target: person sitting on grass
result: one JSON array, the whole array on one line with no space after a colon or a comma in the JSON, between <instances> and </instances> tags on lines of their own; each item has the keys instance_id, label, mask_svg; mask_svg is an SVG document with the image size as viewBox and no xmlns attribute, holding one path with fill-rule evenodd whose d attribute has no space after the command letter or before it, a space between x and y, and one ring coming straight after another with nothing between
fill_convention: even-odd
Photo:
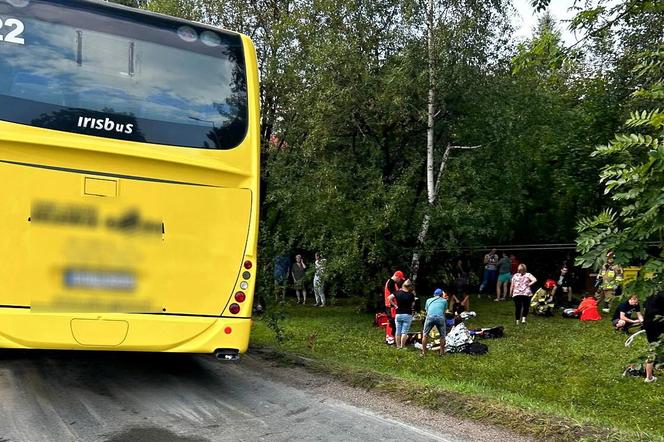
<instances>
[{"instance_id":1,"label":"person sitting on grass","mask_svg":"<svg viewBox=\"0 0 664 442\"><path fill-rule=\"evenodd\" d=\"M643 317L640 311L639 300L636 295L632 295L629 299L619 304L613 315L612 323L617 331L629 332L629 329L636 326L640 326L643 322ZM636 319L633 317L636 313Z\"/></svg>"},{"instance_id":2,"label":"person sitting on grass","mask_svg":"<svg viewBox=\"0 0 664 442\"><path fill-rule=\"evenodd\" d=\"M468 294L462 291L457 290L457 292L452 295L451 303L452 307L452 311L458 314L464 311L469 311L469 298Z\"/></svg>"},{"instance_id":3,"label":"person sitting on grass","mask_svg":"<svg viewBox=\"0 0 664 442\"><path fill-rule=\"evenodd\" d=\"M396 313L395 320L396 326L395 341L396 347L400 349L404 347L413 318L413 310L415 303L415 298L413 293L413 285L410 280L406 280L403 284L402 288L395 294L389 295L389 300L392 306L396 308Z\"/></svg>"},{"instance_id":4,"label":"person sitting on grass","mask_svg":"<svg viewBox=\"0 0 664 442\"><path fill-rule=\"evenodd\" d=\"M427 351L427 344L428 336L435 325L440 335L440 355L444 355L446 329L445 320L445 315L448 305L448 295L442 289L438 288L433 292L433 297L428 299L425 304L426 318L424 324L422 338L422 350L421 355L424 356Z\"/></svg>"},{"instance_id":5,"label":"person sitting on grass","mask_svg":"<svg viewBox=\"0 0 664 442\"><path fill-rule=\"evenodd\" d=\"M556 288L556 284L554 280L548 279L541 288L537 290L531 299L530 307L533 314L541 316L549 316L553 315L554 303L554 296Z\"/></svg>"},{"instance_id":6,"label":"person sitting on grass","mask_svg":"<svg viewBox=\"0 0 664 442\"><path fill-rule=\"evenodd\" d=\"M586 293L584 298L577 308L572 312L573 317L578 317L582 321L596 321L601 320L601 316L599 312L598 304L593 293Z\"/></svg>"}]
</instances>

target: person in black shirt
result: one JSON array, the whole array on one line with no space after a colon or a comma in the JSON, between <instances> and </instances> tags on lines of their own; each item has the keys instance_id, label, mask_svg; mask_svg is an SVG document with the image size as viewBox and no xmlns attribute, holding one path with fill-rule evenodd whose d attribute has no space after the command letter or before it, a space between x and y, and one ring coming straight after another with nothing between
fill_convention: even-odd
<instances>
[{"instance_id":1,"label":"person in black shirt","mask_svg":"<svg viewBox=\"0 0 664 442\"><path fill-rule=\"evenodd\" d=\"M384 287L384 298L385 312L388 318L389 323L385 328L386 333L385 340L388 345L395 344L395 339L394 334L396 329L395 318L396 313L390 300L390 295L395 295L400 288L403 282L406 278L403 272L399 270L397 270L390 279L388 279Z\"/></svg>"},{"instance_id":2,"label":"person in black shirt","mask_svg":"<svg viewBox=\"0 0 664 442\"><path fill-rule=\"evenodd\" d=\"M402 288L395 294L389 297L390 302L396 309L395 323L396 323L395 343L397 348L403 348L412 322L412 314L415 302L415 298L413 293L413 285L410 280L406 280L403 284Z\"/></svg>"},{"instance_id":3,"label":"person in black shirt","mask_svg":"<svg viewBox=\"0 0 664 442\"><path fill-rule=\"evenodd\" d=\"M640 311L639 301L637 295L632 295L629 299L621 303L614 312L612 323L616 330L627 332L629 328L639 325L643 322L643 317ZM633 317L636 313L636 319Z\"/></svg>"},{"instance_id":4,"label":"person in black shirt","mask_svg":"<svg viewBox=\"0 0 664 442\"><path fill-rule=\"evenodd\" d=\"M555 294L556 304L559 306L567 306L571 305L573 296L572 289L572 279L570 274L568 266L564 264L560 271L556 284L556 289L554 293Z\"/></svg>"}]
</instances>

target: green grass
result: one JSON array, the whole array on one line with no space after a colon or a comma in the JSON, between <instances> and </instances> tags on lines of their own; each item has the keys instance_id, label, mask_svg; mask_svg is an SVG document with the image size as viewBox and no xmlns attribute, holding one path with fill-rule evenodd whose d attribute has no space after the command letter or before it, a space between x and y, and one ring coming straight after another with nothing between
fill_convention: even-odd
<instances>
[{"instance_id":1,"label":"green grass","mask_svg":"<svg viewBox=\"0 0 664 442\"><path fill-rule=\"evenodd\" d=\"M664 440L664 378L653 384L645 384L642 378L622 378L622 372L626 364L634 360L645 346L645 339L638 339L631 348L624 347L625 336L612 332L608 316L598 322L583 322L557 317L549 318L530 317L526 326L515 326L513 322L513 306L511 302L495 303L473 297L471 307L479 315L468 323L469 327L505 325L506 338L483 341L490 347L487 355L475 357L463 354L450 355L440 358L433 353L422 359L414 349L399 351L384 344L384 330L372 326L372 315L361 312L362 299L355 304L346 300L347 305L319 309L311 307L291 306L285 308L287 317L282 323L290 338L280 344L276 341L274 332L261 320L256 320L252 333L252 345L275 348L280 351L312 358L325 365L358 373L374 373L405 380L407 384L422 391L459 394L472 400L482 400L534 416L549 416L550 423L558 419L600 429L608 435L615 431L628 434L631 440ZM421 323L414 322L411 331L421 330ZM546 428L538 430L540 436L546 432Z\"/></svg>"}]
</instances>

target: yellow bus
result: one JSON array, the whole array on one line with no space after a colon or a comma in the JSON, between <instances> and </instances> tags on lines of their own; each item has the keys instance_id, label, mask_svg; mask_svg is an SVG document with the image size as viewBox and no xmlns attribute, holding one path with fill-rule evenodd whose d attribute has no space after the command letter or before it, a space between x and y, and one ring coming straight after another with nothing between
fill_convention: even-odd
<instances>
[{"instance_id":1,"label":"yellow bus","mask_svg":"<svg viewBox=\"0 0 664 442\"><path fill-rule=\"evenodd\" d=\"M0 273L0 348L62 349L214 353L221 359L236 359L248 346L256 271L259 195L259 89L255 48L247 36L208 26L101 2L78 0L0 0Z\"/></svg>"}]
</instances>

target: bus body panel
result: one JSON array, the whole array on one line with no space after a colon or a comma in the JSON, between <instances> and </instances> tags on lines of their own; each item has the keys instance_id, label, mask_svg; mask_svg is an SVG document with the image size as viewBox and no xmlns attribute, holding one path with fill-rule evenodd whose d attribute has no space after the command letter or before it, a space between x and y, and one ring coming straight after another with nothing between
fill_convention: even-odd
<instances>
[{"instance_id":1,"label":"bus body panel","mask_svg":"<svg viewBox=\"0 0 664 442\"><path fill-rule=\"evenodd\" d=\"M202 353L210 353L219 348L237 349L241 353L247 351L251 321L247 318L218 318L154 315L96 314L37 314L24 309L8 308L0 308L0 313L3 323L0 333L0 347L20 349L52 349L61 350L68 349L91 350L138 351ZM113 329L110 334L106 323L119 323L127 324L121 331L122 335L121 342L110 342L117 337ZM84 321L89 323L83 335L77 335L76 325Z\"/></svg>"},{"instance_id":2,"label":"bus body panel","mask_svg":"<svg viewBox=\"0 0 664 442\"><path fill-rule=\"evenodd\" d=\"M247 351L251 322L251 314L256 277L260 165L259 86L255 48L248 37L242 36L247 78L248 126L246 137L237 147L226 150L198 149L103 138L0 121L0 182L5 196L0 201L0 253L4 258L0 273L0 348L19 348L189 352L208 353L220 348ZM107 274L121 287L68 286L70 274ZM247 297L236 314L229 311L236 292L242 290ZM249 272L248 288L240 289L245 272ZM241 266L246 259L252 263L250 271Z\"/></svg>"}]
</instances>

